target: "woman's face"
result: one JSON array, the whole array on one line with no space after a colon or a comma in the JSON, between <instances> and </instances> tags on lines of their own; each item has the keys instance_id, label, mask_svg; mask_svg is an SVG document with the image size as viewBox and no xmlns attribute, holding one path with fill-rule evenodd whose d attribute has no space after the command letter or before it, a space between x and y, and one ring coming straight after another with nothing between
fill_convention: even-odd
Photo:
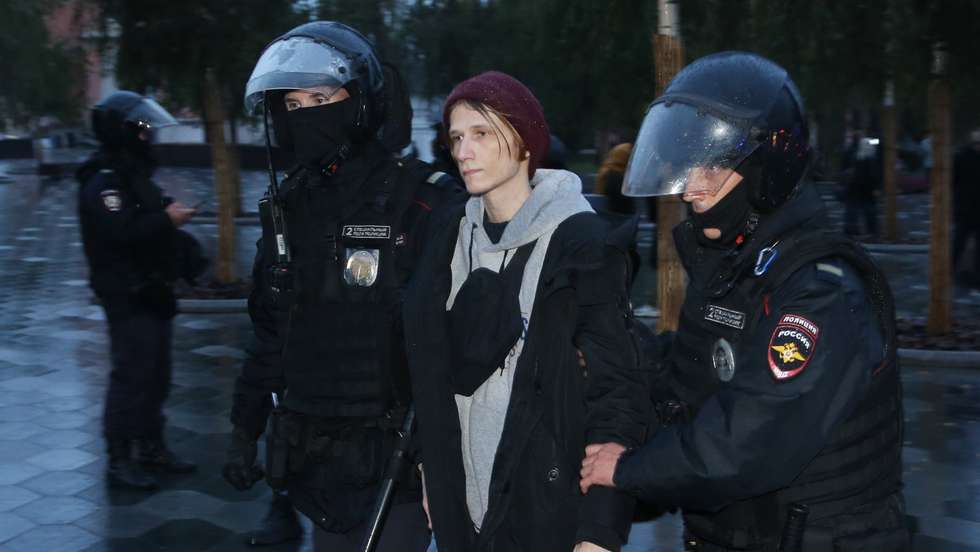
<instances>
[{"instance_id":1,"label":"woman's face","mask_svg":"<svg viewBox=\"0 0 980 552\"><path fill-rule=\"evenodd\" d=\"M481 195L514 181L519 174L527 174L528 159L518 160L517 157L520 150L518 138L507 123L493 113L487 113L487 117L464 103L459 103L451 110L450 117L449 139L452 146L452 153L462 176L468 192L473 195Z\"/></svg>"}]
</instances>

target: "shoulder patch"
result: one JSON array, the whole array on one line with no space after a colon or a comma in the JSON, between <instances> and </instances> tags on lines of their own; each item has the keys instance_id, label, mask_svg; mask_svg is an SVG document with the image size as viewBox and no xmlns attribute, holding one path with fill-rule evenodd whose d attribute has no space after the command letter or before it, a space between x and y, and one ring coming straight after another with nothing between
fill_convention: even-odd
<instances>
[{"instance_id":1,"label":"shoulder patch","mask_svg":"<svg viewBox=\"0 0 980 552\"><path fill-rule=\"evenodd\" d=\"M843 270L838 266L832 264L826 263L821 262L816 264L816 270L824 272L834 275L838 277L843 277Z\"/></svg>"},{"instance_id":2,"label":"shoulder patch","mask_svg":"<svg viewBox=\"0 0 980 552\"><path fill-rule=\"evenodd\" d=\"M100 194L103 205L108 211L115 212L122 210L123 202L119 190L115 189L105 189Z\"/></svg>"},{"instance_id":3,"label":"shoulder patch","mask_svg":"<svg viewBox=\"0 0 980 552\"><path fill-rule=\"evenodd\" d=\"M426 181L427 183L432 184L436 184L442 177L446 176L446 173L440 171L436 171L431 174Z\"/></svg>"},{"instance_id":4,"label":"shoulder patch","mask_svg":"<svg viewBox=\"0 0 980 552\"><path fill-rule=\"evenodd\" d=\"M781 318L771 337L768 349L768 363L773 377L779 381L785 381L793 378L802 372L808 364L814 353L820 332L819 327L805 317L792 314L785 314Z\"/></svg>"}]
</instances>

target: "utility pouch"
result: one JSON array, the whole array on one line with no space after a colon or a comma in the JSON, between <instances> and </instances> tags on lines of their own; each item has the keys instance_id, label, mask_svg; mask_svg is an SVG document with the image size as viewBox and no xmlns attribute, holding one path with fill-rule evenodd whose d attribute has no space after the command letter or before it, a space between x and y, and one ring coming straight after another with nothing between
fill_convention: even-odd
<instances>
[{"instance_id":1,"label":"utility pouch","mask_svg":"<svg viewBox=\"0 0 980 552\"><path fill-rule=\"evenodd\" d=\"M378 427L341 427L325 429L314 423L306 423L303 432L302 443L299 448L304 452L305 460L299 470L290 464L289 492L296 508L326 531L344 533L363 523L374 501L378 484L382 478L386 459L386 441L392 437Z\"/></svg>"}]
</instances>

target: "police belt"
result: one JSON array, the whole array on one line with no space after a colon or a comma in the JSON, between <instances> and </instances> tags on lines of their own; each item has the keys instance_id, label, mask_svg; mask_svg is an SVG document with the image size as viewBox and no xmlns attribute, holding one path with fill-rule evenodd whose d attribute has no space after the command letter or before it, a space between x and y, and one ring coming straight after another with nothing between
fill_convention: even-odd
<instances>
[{"instance_id":1,"label":"police belt","mask_svg":"<svg viewBox=\"0 0 980 552\"><path fill-rule=\"evenodd\" d=\"M337 436L347 431L358 429L379 429L385 431L396 431L400 428L401 420L408 408L400 406L389 410L383 417L318 417L291 410L285 410L282 415L281 429L286 435L291 447L314 458L323 456L329 453L332 444L338 441Z\"/></svg>"}]
</instances>

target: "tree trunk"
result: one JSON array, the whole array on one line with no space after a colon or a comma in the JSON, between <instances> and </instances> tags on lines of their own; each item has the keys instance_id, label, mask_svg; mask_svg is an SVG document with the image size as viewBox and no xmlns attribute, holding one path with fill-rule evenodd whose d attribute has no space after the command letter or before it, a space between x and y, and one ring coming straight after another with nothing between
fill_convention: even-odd
<instances>
[{"instance_id":1,"label":"tree trunk","mask_svg":"<svg viewBox=\"0 0 980 552\"><path fill-rule=\"evenodd\" d=\"M656 303L660 310L660 317L658 321L658 331L676 330L686 287L686 276L677 253L672 234L672 229L683 221L686 215L683 203L678 195L657 197L657 218L657 294ZM683 66L683 50L679 34L679 19L677 2L670 0L658 0L659 16L658 30L653 39L656 79L656 95L662 94L670 81Z\"/></svg>"},{"instance_id":2,"label":"tree trunk","mask_svg":"<svg viewBox=\"0 0 980 552\"><path fill-rule=\"evenodd\" d=\"M929 179L931 201L930 220L930 265L929 269L930 297L926 330L929 335L943 335L949 333L952 328L950 237L950 188L951 166L950 143L951 139L950 86L946 71L946 52L940 43L934 46L933 78L929 86L929 129L932 145L933 165Z\"/></svg>"},{"instance_id":3,"label":"tree trunk","mask_svg":"<svg viewBox=\"0 0 980 552\"><path fill-rule=\"evenodd\" d=\"M890 79L886 85L884 100L881 112L881 120L882 130L881 143L883 154L883 191L884 225L883 237L885 241L896 242L898 237L897 202L896 159L897 155L897 134L894 93L894 82Z\"/></svg>"},{"instance_id":4,"label":"tree trunk","mask_svg":"<svg viewBox=\"0 0 980 552\"><path fill-rule=\"evenodd\" d=\"M235 281L235 201L234 191L236 187L234 162L226 144L224 132L225 122L227 118L217 81L212 70L208 69L205 73L204 102L205 122L210 140L217 204L218 234L214 277L217 282L227 284Z\"/></svg>"}]
</instances>

